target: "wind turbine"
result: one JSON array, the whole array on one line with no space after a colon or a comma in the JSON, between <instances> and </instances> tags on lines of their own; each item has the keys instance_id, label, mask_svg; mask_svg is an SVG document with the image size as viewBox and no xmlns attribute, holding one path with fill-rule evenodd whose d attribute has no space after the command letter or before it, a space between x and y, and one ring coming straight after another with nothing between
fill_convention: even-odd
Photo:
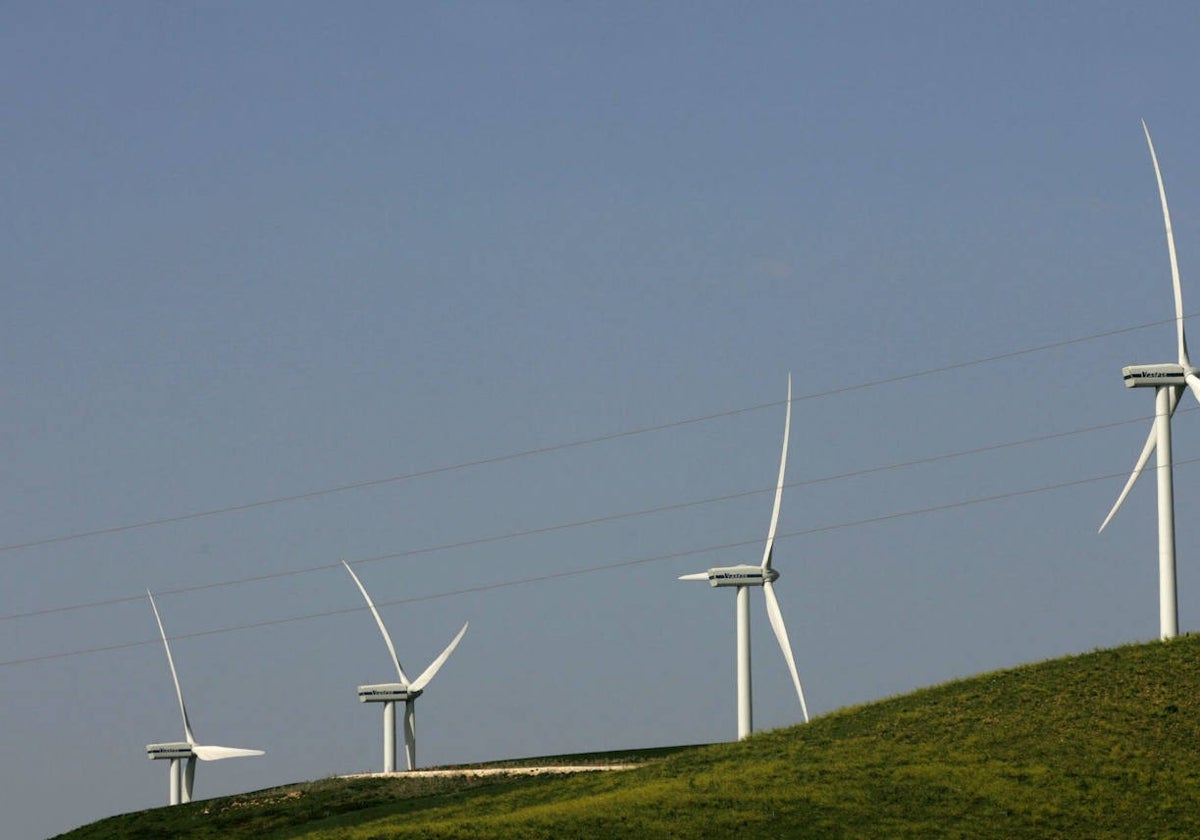
<instances>
[{"instance_id":1,"label":"wind turbine","mask_svg":"<svg viewBox=\"0 0 1200 840\"><path fill-rule=\"evenodd\" d=\"M359 700L364 703L384 702L384 773L396 772L395 701L405 702L404 734L407 769L411 771L415 768L415 702L458 644L469 626L467 622L446 648L415 681L409 681L398 660L392 640L373 602L359 578L347 563L342 562L358 587L372 613L384 639L400 679L399 683L364 685L358 687Z\"/></svg>"},{"instance_id":2,"label":"wind turbine","mask_svg":"<svg viewBox=\"0 0 1200 840\"><path fill-rule=\"evenodd\" d=\"M1169 209L1158 161L1148 129L1143 119L1143 126L1156 176L1165 227L1173 283L1178 354L1178 364L1131 365L1122 368L1126 387L1154 387L1156 391L1155 417L1147 440L1131 474L1110 512L1100 527L1101 532L1120 508L1153 452L1157 452L1160 630L1160 640L1174 638L1178 633L1172 461L1170 420L1185 390L1189 389L1200 400L1200 370L1191 364L1187 353L1181 286Z\"/></svg>"},{"instance_id":3,"label":"wind turbine","mask_svg":"<svg viewBox=\"0 0 1200 840\"><path fill-rule=\"evenodd\" d=\"M174 663L163 625L152 594L147 590L167 656L179 704L184 727L185 741L181 742L150 744L146 746L147 756L153 760L170 760L169 775L169 805L191 802L196 760L212 761L235 757L264 755L266 751L260 750L197 744L191 727ZM181 763L186 758L186 771Z\"/></svg>"},{"instance_id":4,"label":"wind turbine","mask_svg":"<svg viewBox=\"0 0 1200 840\"><path fill-rule=\"evenodd\" d=\"M750 627L749 620L749 586L763 587L768 617L790 671L798 695L805 723L809 720L804 696L787 633L773 586L780 574L772 567L773 549L784 485L788 448L792 394L790 373L788 379L787 402L782 452L771 520L761 565L743 565L711 568L707 572L684 575L679 580L707 580L712 587L736 587L737 673L737 696L738 740L747 737L752 730Z\"/></svg>"}]
</instances>

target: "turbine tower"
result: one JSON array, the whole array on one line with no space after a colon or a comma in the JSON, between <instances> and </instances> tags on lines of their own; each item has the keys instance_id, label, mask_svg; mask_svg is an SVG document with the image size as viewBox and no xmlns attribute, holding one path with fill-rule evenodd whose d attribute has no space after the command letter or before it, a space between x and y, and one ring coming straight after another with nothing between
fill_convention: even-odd
<instances>
[{"instance_id":1,"label":"turbine tower","mask_svg":"<svg viewBox=\"0 0 1200 840\"><path fill-rule=\"evenodd\" d=\"M749 587L758 586L763 588L769 620L788 667L797 692L805 723L809 720L804 696L787 633L773 586L780 574L772 567L773 549L785 479L792 399L791 378L790 373L788 377L787 401L782 452L771 520L761 565L743 565L711 568L706 572L680 576L679 580L707 580L712 587L736 587L737 675L737 696L738 740L745 739L752 730L750 626L749 621Z\"/></svg>"},{"instance_id":2,"label":"turbine tower","mask_svg":"<svg viewBox=\"0 0 1200 840\"><path fill-rule=\"evenodd\" d=\"M193 734L166 634L152 594L147 590L164 646L178 700L184 727L185 741L181 742L150 744L146 746L147 756L153 760L170 760L169 773L169 805L191 802L196 760L212 761L235 757L265 755L263 750L237 748L197 744ZM186 759L186 770L183 763Z\"/></svg>"},{"instance_id":3,"label":"turbine tower","mask_svg":"<svg viewBox=\"0 0 1200 840\"><path fill-rule=\"evenodd\" d=\"M1178 363L1131 365L1122 369L1126 387L1152 387L1156 389L1155 418L1142 451L1126 484L1099 530L1103 531L1121 506L1152 454L1156 452L1158 507L1160 638L1165 641L1178 635L1178 615L1174 526L1173 482L1170 420L1187 388L1200 400L1200 370L1191 364L1187 353L1181 286L1169 209L1158 161L1148 129L1143 119L1142 124L1155 172L1164 221L1173 284L1178 355Z\"/></svg>"},{"instance_id":4,"label":"turbine tower","mask_svg":"<svg viewBox=\"0 0 1200 840\"><path fill-rule=\"evenodd\" d=\"M359 578L347 563L342 562L358 587L372 613L384 639L400 679L398 683L364 685L358 686L358 696L362 703L380 702L384 704L384 773L394 773L396 768L395 703L402 700L405 704L404 725L405 751L408 771L415 769L415 701L456 647L468 628L469 622L464 625L448 646L415 681L409 681L398 660L392 640L373 602Z\"/></svg>"}]
</instances>

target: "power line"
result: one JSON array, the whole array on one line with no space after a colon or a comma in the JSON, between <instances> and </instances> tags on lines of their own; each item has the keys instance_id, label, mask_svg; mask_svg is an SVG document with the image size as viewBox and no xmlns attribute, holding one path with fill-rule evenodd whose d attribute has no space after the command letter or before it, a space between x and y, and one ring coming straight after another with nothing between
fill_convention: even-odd
<instances>
[{"instance_id":1,"label":"power line","mask_svg":"<svg viewBox=\"0 0 1200 840\"><path fill-rule=\"evenodd\" d=\"M311 491L95 529L0 546L0 554L42 546L244 511L427 477L648 434L766 409L784 404L783 399L609 434L539 447L417 471L323 488ZM880 386L991 363L1174 323L1176 319L1170 318L1011 351L966 361L873 380L793 397L793 402L823 398L849 391Z\"/></svg>"},{"instance_id":2,"label":"power line","mask_svg":"<svg viewBox=\"0 0 1200 840\"><path fill-rule=\"evenodd\" d=\"M557 524L359 558L350 562L361 564L416 556L551 533L559 531L726 502L775 491L772 486L733 493L674 503ZM1154 416L1150 415L966 449L788 483L785 488L797 488L842 480L1024 446L1144 422ZM266 581L340 568L341 561L257 575L157 591L160 597L177 595ZM139 593L130 595L70 605L0 615L0 622L139 601L144 596ZM1177 413L1196 411L1200 407L1178 408Z\"/></svg>"},{"instance_id":3,"label":"power line","mask_svg":"<svg viewBox=\"0 0 1200 840\"><path fill-rule=\"evenodd\" d=\"M760 543L761 537L752 539L691 549L581 568L451 590L444 592L377 603L377 606L395 606L459 596L653 563L706 553L742 548ZM862 526L1064 489L1127 476L1124 471L963 500L778 534L777 540ZM365 611L366 607L353 607L217 628L173 636L175 640L196 638L244 631ZM0 661L0 668L158 644L160 640L156 638L4 661ZM1175 462L1176 467L1200 461L1199 457Z\"/></svg>"}]
</instances>

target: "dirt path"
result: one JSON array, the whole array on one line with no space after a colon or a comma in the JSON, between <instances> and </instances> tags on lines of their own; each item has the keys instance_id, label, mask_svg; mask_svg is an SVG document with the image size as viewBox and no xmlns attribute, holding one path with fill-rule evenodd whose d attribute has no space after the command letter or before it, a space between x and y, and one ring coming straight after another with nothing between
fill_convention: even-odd
<instances>
[{"instance_id":1,"label":"dirt path","mask_svg":"<svg viewBox=\"0 0 1200 840\"><path fill-rule=\"evenodd\" d=\"M475 767L469 768L398 771L394 773L367 773L346 775L339 778L378 778L395 776L432 777L460 776L465 777L504 775L545 775L635 769L646 765L639 763L624 763L620 764L560 765L525 767L520 766L506 767Z\"/></svg>"}]
</instances>

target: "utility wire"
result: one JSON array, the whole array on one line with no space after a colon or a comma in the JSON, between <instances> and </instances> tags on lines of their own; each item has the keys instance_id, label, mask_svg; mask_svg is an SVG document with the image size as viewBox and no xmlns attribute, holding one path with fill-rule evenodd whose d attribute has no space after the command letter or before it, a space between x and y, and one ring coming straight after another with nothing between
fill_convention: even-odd
<instances>
[{"instance_id":1,"label":"utility wire","mask_svg":"<svg viewBox=\"0 0 1200 840\"><path fill-rule=\"evenodd\" d=\"M772 486L733 493L663 505L568 522L371 556L349 561L356 565L428 554L566 530L730 501L776 491ZM1142 422L1154 417L1150 415L1102 424L1091 425L1070 430L950 452L788 483L784 488L797 488L896 470L1070 437ZM160 597L261 582L340 568L339 561L258 575L157 591ZM137 594L76 604L1 615L0 622L139 601L145 596ZM1200 410L1200 407L1178 408L1177 414Z\"/></svg>"},{"instance_id":2,"label":"utility wire","mask_svg":"<svg viewBox=\"0 0 1200 840\"><path fill-rule=\"evenodd\" d=\"M395 606L447 598L643 565L707 553L729 550L758 544L762 537L724 544L708 546L570 570L520 578L390 601L378 602L376 606ZM920 508L896 512L778 534L777 540L874 524L1064 489L1126 476L1125 472L1118 472ZM244 631L365 611L367 607L352 607L198 631L171 637L176 640L196 638ZM0 668L158 644L161 639L155 638L10 660L0 662ZM1200 462L1199 457L1174 462L1175 467Z\"/></svg>"},{"instance_id":3,"label":"utility wire","mask_svg":"<svg viewBox=\"0 0 1200 840\"><path fill-rule=\"evenodd\" d=\"M333 486L316 490L102 528L65 534L19 543L0 546L0 554L42 546L233 513L421 478L648 434L762 410L784 404L787 400L778 400L675 421L529 449L417 471ZM966 361L873 380L793 397L793 402L822 398L850 391L906 381L1088 342L1176 322L1175 317L1030 347Z\"/></svg>"}]
</instances>

